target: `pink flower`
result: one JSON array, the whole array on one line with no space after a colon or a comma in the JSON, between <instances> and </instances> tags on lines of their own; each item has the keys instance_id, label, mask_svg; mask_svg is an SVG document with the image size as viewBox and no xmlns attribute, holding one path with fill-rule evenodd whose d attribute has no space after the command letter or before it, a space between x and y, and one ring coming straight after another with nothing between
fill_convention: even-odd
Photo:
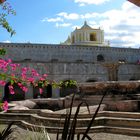
<instances>
[{"instance_id":1,"label":"pink flower","mask_svg":"<svg viewBox=\"0 0 140 140\"><path fill-rule=\"evenodd\" d=\"M25 92L29 91L28 90L28 88L24 86L23 85L22 90Z\"/></svg>"},{"instance_id":2,"label":"pink flower","mask_svg":"<svg viewBox=\"0 0 140 140\"><path fill-rule=\"evenodd\" d=\"M11 76L14 77L15 77L15 74L12 73Z\"/></svg>"},{"instance_id":3,"label":"pink flower","mask_svg":"<svg viewBox=\"0 0 140 140\"><path fill-rule=\"evenodd\" d=\"M41 88L39 88L39 93L42 94L43 93L43 89Z\"/></svg>"},{"instance_id":4,"label":"pink flower","mask_svg":"<svg viewBox=\"0 0 140 140\"><path fill-rule=\"evenodd\" d=\"M26 79L26 74L24 73L21 74L23 80Z\"/></svg>"},{"instance_id":5,"label":"pink flower","mask_svg":"<svg viewBox=\"0 0 140 140\"><path fill-rule=\"evenodd\" d=\"M23 67L21 70L23 74L26 74L28 69L27 67Z\"/></svg>"},{"instance_id":6,"label":"pink flower","mask_svg":"<svg viewBox=\"0 0 140 140\"><path fill-rule=\"evenodd\" d=\"M15 93L14 89L12 85L7 86L9 87L10 93L10 94L14 95L12 94L16 94Z\"/></svg>"},{"instance_id":7,"label":"pink flower","mask_svg":"<svg viewBox=\"0 0 140 140\"><path fill-rule=\"evenodd\" d=\"M23 83L18 83L18 86L25 92L29 91L28 90L28 88L23 85L21 84Z\"/></svg>"},{"instance_id":8,"label":"pink flower","mask_svg":"<svg viewBox=\"0 0 140 140\"><path fill-rule=\"evenodd\" d=\"M28 80L31 84L32 83L36 80L34 78L30 77L29 76Z\"/></svg>"},{"instance_id":9,"label":"pink flower","mask_svg":"<svg viewBox=\"0 0 140 140\"><path fill-rule=\"evenodd\" d=\"M10 64L12 71L15 71L17 67L17 65L15 64Z\"/></svg>"},{"instance_id":10,"label":"pink flower","mask_svg":"<svg viewBox=\"0 0 140 140\"><path fill-rule=\"evenodd\" d=\"M43 76L45 79L48 75L47 74L43 74Z\"/></svg>"},{"instance_id":11,"label":"pink flower","mask_svg":"<svg viewBox=\"0 0 140 140\"><path fill-rule=\"evenodd\" d=\"M5 86L6 82L2 80L0 80L0 84L1 86Z\"/></svg>"},{"instance_id":12,"label":"pink flower","mask_svg":"<svg viewBox=\"0 0 140 140\"><path fill-rule=\"evenodd\" d=\"M41 76L40 81L44 81L46 79L42 77Z\"/></svg>"},{"instance_id":13,"label":"pink flower","mask_svg":"<svg viewBox=\"0 0 140 140\"><path fill-rule=\"evenodd\" d=\"M38 72L36 70L33 69L31 70L32 76L39 76Z\"/></svg>"},{"instance_id":14,"label":"pink flower","mask_svg":"<svg viewBox=\"0 0 140 140\"><path fill-rule=\"evenodd\" d=\"M13 61L10 59L8 59L7 62L10 63Z\"/></svg>"},{"instance_id":15,"label":"pink flower","mask_svg":"<svg viewBox=\"0 0 140 140\"><path fill-rule=\"evenodd\" d=\"M24 86L20 83L18 83L18 86L20 87Z\"/></svg>"},{"instance_id":16,"label":"pink flower","mask_svg":"<svg viewBox=\"0 0 140 140\"><path fill-rule=\"evenodd\" d=\"M6 111L8 110L8 102L6 101L5 100L2 106L2 109Z\"/></svg>"}]
</instances>

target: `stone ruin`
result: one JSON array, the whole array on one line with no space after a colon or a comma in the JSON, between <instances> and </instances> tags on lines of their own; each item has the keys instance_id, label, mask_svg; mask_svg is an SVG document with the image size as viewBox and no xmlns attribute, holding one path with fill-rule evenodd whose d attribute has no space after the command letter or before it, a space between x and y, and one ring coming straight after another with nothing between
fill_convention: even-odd
<instances>
[{"instance_id":1,"label":"stone ruin","mask_svg":"<svg viewBox=\"0 0 140 140\"><path fill-rule=\"evenodd\" d=\"M95 120L91 127L89 133L98 133L102 132L107 133L113 133L117 134L132 135L140 137L140 112L139 114L140 108L139 96L140 88L140 81L130 81L128 82L98 82L86 84L82 84L82 83L78 85L79 89L75 96L75 99L73 105L72 117L73 119L77 106L82 102L87 102L89 105L89 110L84 106L81 107L78 115L77 122L77 126L75 132L76 134L80 134L84 133L94 114L103 95L106 93L106 96L105 96ZM33 99L21 101L13 101L10 109L6 112L0 112L0 123L9 123L13 121L18 125L24 128L29 130L33 130L33 127L40 129L45 128L50 133L54 133L56 134L59 129L60 134L63 130L64 123L66 114L69 110L72 98L72 95L70 95L65 97L52 99L51 98L45 99Z\"/></svg>"},{"instance_id":2,"label":"stone ruin","mask_svg":"<svg viewBox=\"0 0 140 140\"><path fill-rule=\"evenodd\" d=\"M105 94L106 94L102 103L103 104L105 105L106 110L113 111L125 111L132 112L137 111L137 113L140 109L140 103L139 98L140 98L139 94L140 90L140 82L138 81L131 81L125 82L121 81L117 82L97 82L85 84L84 82L82 85L82 83L78 85L79 89L78 87L77 93L75 93L75 99L73 105L75 107L83 101L83 102L87 102L89 106L91 106L98 105L104 93ZM22 101L13 101L12 103L16 104L17 105L13 108L11 109L49 109L54 111L63 109L68 108L70 107L72 96L72 94L62 98L49 98L33 99Z\"/></svg>"}]
</instances>

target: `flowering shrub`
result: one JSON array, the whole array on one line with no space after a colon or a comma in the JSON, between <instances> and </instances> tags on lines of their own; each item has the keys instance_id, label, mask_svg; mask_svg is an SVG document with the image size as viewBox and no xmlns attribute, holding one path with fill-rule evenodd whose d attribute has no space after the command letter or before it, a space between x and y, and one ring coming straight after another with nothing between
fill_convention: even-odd
<instances>
[{"instance_id":1,"label":"flowering shrub","mask_svg":"<svg viewBox=\"0 0 140 140\"><path fill-rule=\"evenodd\" d=\"M3 102L5 103L0 103L0 111L3 110L7 111L8 109L8 102L6 101Z\"/></svg>"},{"instance_id":2,"label":"flowering shrub","mask_svg":"<svg viewBox=\"0 0 140 140\"><path fill-rule=\"evenodd\" d=\"M42 74L44 75L39 74L35 69L28 67L23 67L19 64L15 63L13 63L11 59L8 59L0 58L0 84L1 86L5 86L8 81L10 84L8 86L10 94L15 94L15 92L14 85L16 84L20 89L26 93L28 91L28 87L31 85L35 87L39 87L39 91L41 95L43 91L43 87L48 86L46 85L50 83L45 79L47 78L47 74ZM5 99L5 102L3 104L2 109L7 110L8 103ZM6 52L5 50L1 48L0 51L0 55L3 56Z\"/></svg>"}]
</instances>

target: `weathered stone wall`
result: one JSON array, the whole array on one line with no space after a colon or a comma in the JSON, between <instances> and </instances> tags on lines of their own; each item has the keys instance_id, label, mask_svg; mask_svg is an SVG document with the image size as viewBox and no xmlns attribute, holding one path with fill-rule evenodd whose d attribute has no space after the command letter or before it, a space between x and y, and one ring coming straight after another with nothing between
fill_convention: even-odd
<instances>
[{"instance_id":1,"label":"weathered stone wall","mask_svg":"<svg viewBox=\"0 0 140 140\"><path fill-rule=\"evenodd\" d=\"M38 44L15 44L7 43L9 44L0 43L0 47L6 48L7 52L7 56L16 62L25 65L33 67L39 71L39 73L48 73L48 78L56 81L65 80L71 79L76 80L79 82L84 82L90 80L102 81L113 80L127 80L134 79L139 80L140 78L140 65L135 64L139 58L140 54L140 49L124 48L97 47L89 46L60 45ZM101 54L104 58L104 62L98 62L97 60L97 56ZM114 64L117 66L112 72L112 67L108 66L108 64ZM120 64L118 60L125 60L125 63ZM111 74L113 73L114 74L111 78ZM116 78L113 77L118 77Z\"/></svg>"},{"instance_id":2,"label":"weathered stone wall","mask_svg":"<svg viewBox=\"0 0 140 140\"><path fill-rule=\"evenodd\" d=\"M119 66L118 75L118 79L119 81L134 80L140 80L140 65L132 64L123 64Z\"/></svg>"},{"instance_id":3,"label":"weathered stone wall","mask_svg":"<svg viewBox=\"0 0 140 140\"><path fill-rule=\"evenodd\" d=\"M97 62L97 57L100 53L104 58L105 62L117 62L120 60L124 60L128 63L136 63L139 58L140 50L140 49L124 48L119 48L101 47L85 46L79 45L81 46L71 45L72 46L66 45L58 45L38 44L8 44L0 43L0 47L4 47L7 51L9 56L12 57L13 60L17 61L23 61L26 59L31 59L32 61L36 61L47 62L57 60L60 62L75 62L81 60L84 62L88 62L93 63Z\"/></svg>"}]
</instances>

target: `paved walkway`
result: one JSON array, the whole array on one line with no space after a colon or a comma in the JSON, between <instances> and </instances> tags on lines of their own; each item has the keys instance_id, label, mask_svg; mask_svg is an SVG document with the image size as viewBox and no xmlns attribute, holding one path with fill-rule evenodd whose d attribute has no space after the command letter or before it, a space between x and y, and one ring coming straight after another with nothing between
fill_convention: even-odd
<instances>
[{"instance_id":1,"label":"paved walkway","mask_svg":"<svg viewBox=\"0 0 140 140\"><path fill-rule=\"evenodd\" d=\"M17 127L16 126L14 133L13 133L11 138L7 140L47 140L46 136L46 132L44 135L44 132L42 131L43 133L38 133L24 130L24 129ZM140 140L140 137L133 136L129 136L117 134L101 133L96 133L94 134L90 134L90 136L92 139L93 140ZM56 140L56 134L49 134L50 138L50 140ZM74 139L76 140L76 138ZM85 140L87 140L86 138Z\"/></svg>"},{"instance_id":2,"label":"paved walkway","mask_svg":"<svg viewBox=\"0 0 140 140\"><path fill-rule=\"evenodd\" d=\"M130 136L115 134L101 133L98 133L94 134L90 135L90 136L92 139L93 140L140 140L140 137ZM50 134L51 140L55 140L56 139L56 135L55 137L52 133L51 136ZM87 140L86 138L85 140Z\"/></svg>"}]
</instances>

